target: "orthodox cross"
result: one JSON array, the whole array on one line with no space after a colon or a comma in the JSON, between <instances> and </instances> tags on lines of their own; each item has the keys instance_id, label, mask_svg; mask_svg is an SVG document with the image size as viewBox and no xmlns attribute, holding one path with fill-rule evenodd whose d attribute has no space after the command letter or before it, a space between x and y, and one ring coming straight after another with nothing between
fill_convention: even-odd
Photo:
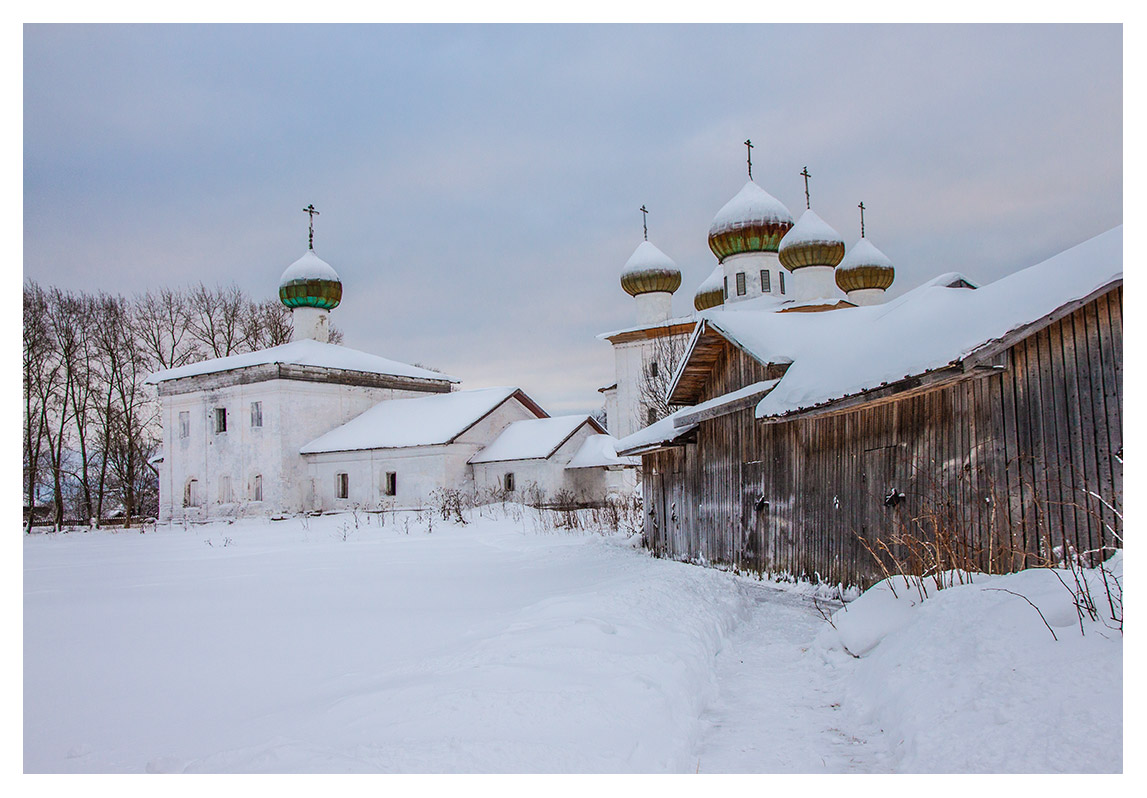
<instances>
[{"instance_id":1,"label":"orthodox cross","mask_svg":"<svg viewBox=\"0 0 1147 798\"><path fill-rule=\"evenodd\" d=\"M864 213L865 207L863 201L861 201L858 206L860 210L861 233L861 237L864 238L865 233L864 226Z\"/></svg>"},{"instance_id":2,"label":"orthodox cross","mask_svg":"<svg viewBox=\"0 0 1147 798\"><path fill-rule=\"evenodd\" d=\"M804 177L806 200L806 209L811 209L809 190L809 179L811 175L808 170L806 165L800 174Z\"/></svg>"},{"instance_id":3,"label":"orthodox cross","mask_svg":"<svg viewBox=\"0 0 1147 798\"><path fill-rule=\"evenodd\" d=\"M648 212L646 208L643 204L639 210L643 213L643 232L644 240L648 241L647 220L647 216Z\"/></svg>"},{"instance_id":4,"label":"orthodox cross","mask_svg":"<svg viewBox=\"0 0 1147 798\"><path fill-rule=\"evenodd\" d=\"M750 181L752 178L752 174L751 151L753 147L750 139L748 139L743 143L747 146L748 158L747 157L748 165L748 174Z\"/></svg>"},{"instance_id":5,"label":"orthodox cross","mask_svg":"<svg viewBox=\"0 0 1147 798\"><path fill-rule=\"evenodd\" d=\"M313 223L313 218L315 215L319 215L319 211L315 210L313 204L311 204L302 210L310 215L308 241L308 248L313 251L313 234L314 230Z\"/></svg>"}]
</instances>

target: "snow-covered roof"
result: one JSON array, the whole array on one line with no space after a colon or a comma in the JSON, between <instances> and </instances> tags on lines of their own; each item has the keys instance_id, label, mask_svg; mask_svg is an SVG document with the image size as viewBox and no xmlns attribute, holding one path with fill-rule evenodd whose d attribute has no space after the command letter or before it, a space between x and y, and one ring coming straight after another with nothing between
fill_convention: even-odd
<instances>
[{"instance_id":1,"label":"snow-covered roof","mask_svg":"<svg viewBox=\"0 0 1147 798\"><path fill-rule=\"evenodd\" d=\"M956 363L978 349L1122 279L1122 225L1036 265L975 290L945 287L963 282L949 274L886 304L813 313L753 313L707 310L704 323L763 363L791 363L779 383L756 407L757 418L774 417L823 404Z\"/></svg>"},{"instance_id":2,"label":"snow-covered roof","mask_svg":"<svg viewBox=\"0 0 1147 798\"><path fill-rule=\"evenodd\" d=\"M295 280L320 280L341 281L338 275L331 265L320 258L312 250L308 250L304 255L288 267L282 275L280 283L285 284Z\"/></svg>"},{"instance_id":3,"label":"snow-covered roof","mask_svg":"<svg viewBox=\"0 0 1147 798\"><path fill-rule=\"evenodd\" d=\"M888 268L894 268L889 258L866 238L860 238L846 253L838 268L844 270L866 266L878 266Z\"/></svg>"},{"instance_id":4,"label":"snow-covered roof","mask_svg":"<svg viewBox=\"0 0 1147 798\"><path fill-rule=\"evenodd\" d=\"M514 421L490 444L470 458L469 463L480 463L548 458L583 424L594 424L586 415L569 415L546 418Z\"/></svg>"},{"instance_id":5,"label":"snow-covered roof","mask_svg":"<svg viewBox=\"0 0 1147 798\"><path fill-rule=\"evenodd\" d=\"M616 336L629 333L633 333L665 327L669 327L688 324L694 324L697 320L696 315L690 314L691 315L672 318L664 321L641 324L604 333L598 334L596 337L603 340Z\"/></svg>"},{"instance_id":6,"label":"snow-covered roof","mask_svg":"<svg viewBox=\"0 0 1147 798\"><path fill-rule=\"evenodd\" d=\"M735 227L743 226L758 221L772 221L793 224L792 215L782 202L771 195L750 179L733 198L720 209L714 218L710 228L711 233Z\"/></svg>"},{"instance_id":7,"label":"snow-covered roof","mask_svg":"<svg viewBox=\"0 0 1147 798\"><path fill-rule=\"evenodd\" d=\"M772 379L757 382L690 407L674 414L674 426L679 429L690 425L700 420L699 416L708 411L720 409L769 392L778 385L779 379Z\"/></svg>"},{"instance_id":8,"label":"snow-covered roof","mask_svg":"<svg viewBox=\"0 0 1147 798\"><path fill-rule=\"evenodd\" d=\"M697 424L687 424L681 427L674 426L679 417L685 413L694 411L695 407L688 407L677 411L662 419L619 440L615 450L619 453L625 455L634 455L659 448L677 440L696 428Z\"/></svg>"},{"instance_id":9,"label":"snow-covered roof","mask_svg":"<svg viewBox=\"0 0 1147 798\"><path fill-rule=\"evenodd\" d=\"M781 251L794 246L812 243L844 243L837 231L820 218L814 211L807 209L792 228L785 235L780 244Z\"/></svg>"},{"instance_id":10,"label":"snow-covered roof","mask_svg":"<svg viewBox=\"0 0 1147 798\"><path fill-rule=\"evenodd\" d=\"M640 465L640 459L633 457L624 457L617 454L618 440L609 434L597 434L587 438L566 467L570 469L601 467L635 467Z\"/></svg>"},{"instance_id":11,"label":"snow-covered roof","mask_svg":"<svg viewBox=\"0 0 1147 798\"><path fill-rule=\"evenodd\" d=\"M222 372L268 364L281 364L328 368L392 376L408 377L457 383L458 378L334 344L323 343L310 339L303 339L278 346L243 354L208 360L154 373L145 381L152 384L193 376Z\"/></svg>"},{"instance_id":12,"label":"snow-covered roof","mask_svg":"<svg viewBox=\"0 0 1147 798\"><path fill-rule=\"evenodd\" d=\"M622 271L622 276L640 274L652 270L677 270L677 265L673 260L647 239L640 243L626 263Z\"/></svg>"},{"instance_id":13,"label":"snow-covered roof","mask_svg":"<svg viewBox=\"0 0 1147 798\"><path fill-rule=\"evenodd\" d=\"M724 285L724 271L722 266L718 264L706 279L700 285L697 290L696 294L701 294L713 291L723 291Z\"/></svg>"},{"instance_id":14,"label":"snow-covered roof","mask_svg":"<svg viewBox=\"0 0 1147 798\"><path fill-rule=\"evenodd\" d=\"M300 450L301 454L424 446L448 443L513 396L520 395L528 406L537 407L515 387L493 387L412 398L383 401L341 426L304 445Z\"/></svg>"}]
</instances>

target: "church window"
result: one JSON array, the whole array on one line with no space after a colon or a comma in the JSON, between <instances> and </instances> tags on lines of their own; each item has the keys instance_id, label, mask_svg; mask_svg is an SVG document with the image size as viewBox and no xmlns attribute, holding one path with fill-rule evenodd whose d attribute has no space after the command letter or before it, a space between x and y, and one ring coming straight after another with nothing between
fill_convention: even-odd
<instances>
[{"instance_id":1,"label":"church window","mask_svg":"<svg viewBox=\"0 0 1147 798\"><path fill-rule=\"evenodd\" d=\"M256 401L251 403L251 427L262 427L263 423L262 408L261 401Z\"/></svg>"},{"instance_id":2,"label":"church window","mask_svg":"<svg viewBox=\"0 0 1147 798\"><path fill-rule=\"evenodd\" d=\"M227 429L227 416L225 408L215 408L214 412L215 426L215 430L216 434L224 433Z\"/></svg>"},{"instance_id":3,"label":"church window","mask_svg":"<svg viewBox=\"0 0 1147 798\"><path fill-rule=\"evenodd\" d=\"M198 482L195 478L190 478L185 485L184 496L184 507L193 507L198 505Z\"/></svg>"},{"instance_id":4,"label":"church window","mask_svg":"<svg viewBox=\"0 0 1147 798\"><path fill-rule=\"evenodd\" d=\"M728 284L727 275L723 279L723 296L726 301L729 297Z\"/></svg>"},{"instance_id":5,"label":"church window","mask_svg":"<svg viewBox=\"0 0 1147 798\"><path fill-rule=\"evenodd\" d=\"M771 288L770 273L767 269L763 269L760 271L761 285L761 289L763 293L771 293Z\"/></svg>"},{"instance_id":6,"label":"church window","mask_svg":"<svg viewBox=\"0 0 1147 798\"><path fill-rule=\"evenodd\" d=\"M653 425L657 420L657 412L655 408L649 407L647 410L647 425Z\"/></svg>"},{"instance_id":7,"label":"church window","mask_svg":"<svg viewBox=\"0 0 1147 798\"><path fill-rule=\"evenodd\" d=\"M224 504L233 502L230 476L223 476L220 478L219 489L219 503Z\"/></svg>"},{"instance_id":8,"label":"church window","mask_svg":"<svg viewBox=\"0 0 1147 798\"><path fill-rule=\"evenodd\" d=\"M746 278L745 273L741 272L736 274L736 291L738 296L742 296L746 294Z\"/></svg>"},{"instance_id":9,"label":"church window","mask_svg":"<svg viewBox=\"0 0 1147 798\"><path fill-rule=\"evenodd\" d=\"M188 438L190 434L190 415L189 411L181 411L178 416L179 424L179 436L182 440Z\"/></svg>"},{"instance_id":10,"label":"church window","mask_svg":"<svg viewBox=\"0 0 1147 798\"><path fill-rule=\"evenodd\" d=\"M253 480L252 496L252 500L258 502L263 501L262 475L256 475Z\"/></svg>"},{"instance_id":11,"label":"church window","mask_svg":"<svg viewBox=\"0 0 1147 798\"><path fill-rule=\"evenodd\" d=\"M782 295L786 293L785 286L785 276L783 272L779 272L779 291Z\"/></svg>"},{"instance_id":12,"label":"church window","mask_svg":"<svg viewBox=\"0 0 1147 798\"><path fill-rule=\"evenodd\" d=\"M650 363L651 376L655 378L658 377L659 371L659 367L658 362L655 360Z\"/></svg>"},{"instance_id":13,"label":"church window","mask_svg":"<svg viewBox=\"0 0 1147 798\"><path fill-rule=\"evenodd\" d=\"M504 473L504 488L505 492L513 492L515 489L515 475L511 472Z\"/></svg>"},{"instance_id":14,"label":"church window","mask_svg":"<svg viewBox=\"0 0 1147 798\"><path fill-rule=\"evenodd\" d=\"M396 472L386 472L385 477L384 490L384 494L388 496L395 496L397 492L397 476Z\"/></svg>"},{"instance_id":15,"label":"church window","mask_svg":"<svg viewBox=\"0 0 1147 798\"><path fill-rule=\"evenodd\" d=\"M348 474L344 472L340 472L335 475L335 490L336 498L345 499L349 497L349 478Z\"/></svg>"}]
</instances>

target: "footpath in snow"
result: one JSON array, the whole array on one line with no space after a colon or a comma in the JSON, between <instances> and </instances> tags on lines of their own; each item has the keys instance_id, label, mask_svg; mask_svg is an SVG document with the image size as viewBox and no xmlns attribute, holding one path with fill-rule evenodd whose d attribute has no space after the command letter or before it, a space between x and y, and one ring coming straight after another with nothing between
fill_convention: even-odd
<instances>
[{"instance_id":1,"label":"footpath in snow","mask_svg":"<svg viewBox=\"0 0 1147 798\"><path fill-rule=\"evenodd\" d=\"M24 541L24 768L26 772L672 772L1119 771L1122 767L1122 636L1105 624L1088 622L1083 636L1073 606L1051 571L977 579L975 584L940 591L922 602L883 583L836 612L830 627L806 594L722 572L651 558L628 537L552 530L522 507L477 510L465 527L407 513L379 521L350 515L124 531L31 535ZM1023 592L1040 605L1059 638L1056 642L1036 611L1008 591Z\"/></svg>"}]
</instances>

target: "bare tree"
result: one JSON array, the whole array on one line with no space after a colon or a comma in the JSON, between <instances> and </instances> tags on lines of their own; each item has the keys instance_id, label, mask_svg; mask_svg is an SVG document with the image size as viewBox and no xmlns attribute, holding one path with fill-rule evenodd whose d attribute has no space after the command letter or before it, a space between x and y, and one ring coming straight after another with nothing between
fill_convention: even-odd
<instances>
[{"instance_id":1,"label":"bare tree","mask_svg":"<svg viewBox=\"0 0 1147 798\"><path fill-rule=\"evenodd\" d=\"M134 302L133 320L135 324L135 333L143 350L155 367L161 369L173 368L201 359L199 343L191 334L190 298L187 294L167 288L162 288L156 291L149 291L137 296Z\"/></svg>"},{"instance_id":2,"label":"bare tree","mask_svg":"<svg viewBox=\"0 0 1147 798\"><path fill-rule=\"evenodd\" d=\"M200 283L191 290L189 301L190 318L188 330L192 338L204 347L208 357L219 358L248 351L244 335L243 321L248 301L236 284L210 289Z\"/></svg>"},{"instance_id":3,"label":"bare tree","mask_svg":"<svg viewBox=\"0 0 1147 798\"><path fill-rule=\"evenodd\" d=\"M643 353L643 366L638 385L639 415L637 421L639 426L645 426L664 418L677 408L669 403L667 393L677 366L685 354L689 335L666 335L645 342Z\"/></svg>"}]
</instances>

